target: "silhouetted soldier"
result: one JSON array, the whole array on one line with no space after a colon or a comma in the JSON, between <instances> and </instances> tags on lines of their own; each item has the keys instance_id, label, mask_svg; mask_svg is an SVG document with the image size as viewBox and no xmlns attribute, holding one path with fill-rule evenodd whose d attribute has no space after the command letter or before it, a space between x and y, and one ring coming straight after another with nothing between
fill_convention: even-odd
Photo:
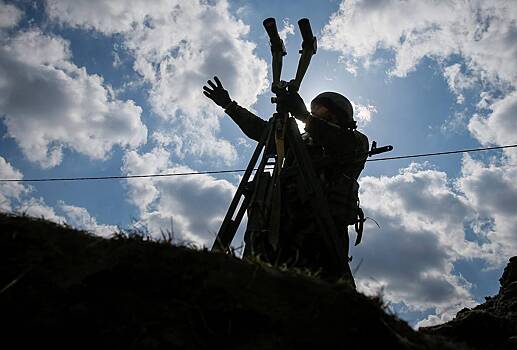
<instances>
[{"instance_id":1,"label":"silhouetted soldier","mask_svg":"<svg viewBox=\"0 0 517 350\"><path fill-rule=\"evenodd\" d=\"M335 92L323 92L311 101L311 113L306 110L304 102L298 93L290 93L288 100L289 112L296 118L305 123L305 132L302 136L328 202L332 217L339 233L338 241L346 252L344 256L348 257L349 245L348 226L357 222L359 213L357 179L364 166L369 148L368 137L356 130L357 125L353 117L353 107L347 98ZM258 255L274 263L285 263L291 266L305 267L315 270L321 269L323 274L327 271L332 271L329 260L319 234L309 206L303 202L299 193L299 183L296 160L288 150L281 175L281 222L278 247L271 248L266 237L262 237L255 232L249 232L250 222L245 237L245 256ZM259 141L268 123L230 99L228 91L224 89L219 79L214 77L215 84L211 81L207 82L209 86L203 86L204 94L225 110L247 136L254 140Z\"/></svg>"}]
</instances>

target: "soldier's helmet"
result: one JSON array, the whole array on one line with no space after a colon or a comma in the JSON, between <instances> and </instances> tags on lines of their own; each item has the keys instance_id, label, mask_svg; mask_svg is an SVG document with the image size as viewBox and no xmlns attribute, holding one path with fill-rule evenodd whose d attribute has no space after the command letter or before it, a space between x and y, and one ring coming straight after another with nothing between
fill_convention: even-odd
<instances>
[{"instance_id":1,"label":"soldier's helmet","mask_svg":"<svg viewBox=\"0 0 517 350\"><path fill-rule=\"evenodd\" d=\"M330 110L338 119L339 123L341 127L355 129L357 126L357 124L353 117L353 108L351 102L344 96L338 93L334 92L323 92L318 95L313 99L311 103L316 103L324 106Z\"/></svg>"}]
</instances>

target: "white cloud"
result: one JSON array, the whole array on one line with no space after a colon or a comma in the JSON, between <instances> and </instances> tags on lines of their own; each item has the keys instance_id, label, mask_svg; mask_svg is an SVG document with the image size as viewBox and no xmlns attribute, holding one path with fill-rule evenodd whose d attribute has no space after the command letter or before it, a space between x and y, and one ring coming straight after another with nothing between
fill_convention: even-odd
<instances>
[{"instance_id":1,"label":"white cloud","mask_svg":"<svg viewBox=\"0 0 517 350\"><path fill-rule=\"evenodd\" d=\"M457 63L446 67L443 69L443 73L448 83L450 89L456 96L458 104L463 104L465 100L463 93L464 90L473 87L476 82L475 77L468 75L461 71L461 65Z\"/></svg>"},{"instance_id":2,"label":"white cloud","mask_svg":"<svg viewBox=\"0 0 517 350\"><path fill-rule=\"evenodd\" d=\"M354 102L353 105L354 113L354 117L358 122L360 126L368 123L371 121L373 114L377 113L377 110L375 106L370 104L366 105L359 104Z\"/></svg>"},{"instance_id":3,"label":"white cloud","mask_svg":"<svg viewBox=\"0 0 517 350\"><path fill-rule=\"evenodd\" d=\"M449 254L457 256L471 255L477 247L464 240L463 220L473 220L475 215L464 197L454 192L449 185L449 181L445 172L429 169L419 164L413 164L407 168L401 169L399 174L391 177L365 177L361 179L361 184L365 189L361 196L363 202L370 209L392 218L403 218L405 226L414 231L426 230L433 231Z\"/></svg>"},{"instance_id":4,"label":"white cloud","mask_svg":"<svg viewBox=\"0 0 517 350\"><path fill-rule=\"evenodd\" d=\"M86 208L71 205L59 200L57 208L61 215L57 214L55 209L47 204L45 202L43 198L29 197L21 200L14 211L14 212L32 217L43 218L50 221L61 224L66 224L76 229L86 230L87 231L102 237L111 237L113 233L118 232L118 226L110 225L99 224L94 216L93 218Z\"/></svg>"},{"instance_id":5,"label":"white cloud","mask_svg":"<svg viewBox=\"0 0 517 350\"><path fill-rule=\"evenodd\" d=\"M476 107L480 110L488 109L490 105L493 101L494 99L490 92L486 91L482 91L480 94L480 100L477 104Z\"/></svg>"},{"instance_id":6,"label":"white cloud","mask_svg":"<svg viewBox=\"0 0 517 350\"><path fill-rule=\"evenodd\" d=\"M238 8L237 8L235 12L238 17L246 17L253 14L253 8L247 4L244 4L244 5Z\"/></svg>"},{"instance_id":7,"label":"white cloud","mask_svg":"<svg viewBox=\"0 0 517 350\"><path fill-rule=\"evenodd\" d=\"M287 35L294 35L294 25L290 23L288 18L284 18L286 19L283 19L283 28L278 32L280 37L284 42L285 45L287 45Z\"/></svg>"},{"instance_id":8,"label":"white cloud","mask_svg":"<svg viewBox=\"0 0 517 350\"><path fill-rule=\"evenodd\" d=\"M515 91L517 84L517 45L517 1L468 1L454 2L409 0L404 2L396 1L355 0L342 2L338 11L333 14L329 22L323 29L322 47L340 52L342 61L348 66L362 63L369 64L380 49L387 49L394 53L396 58L390 74L403 77L414 70L424 57L432 58L443 66L443 74L446 79L450 89L456 96L458 103L465 103L464 91L474 87L484 86L477 108L490 109L494 112L489 116L477 115L467 122L469 131L483 144L502 144L515 143L514 131L517 121L517 95ZM451 121L464 125L465 121L451 118ZM502 96L495 103L490 95ZM456 63L448 64L446 60L451 60Z\"/></svg>"},{"instance_id":9,"label":"white cloud","mask_svg":"<svg viewBox=\"0 0 517 350\"><path fill-rule=\"evenodd\" d=\"M499 101L489 105L489 92L483 91L478 108L490 108L494 112L491 116L477 115L469 121L461 115L451 117L444 127L462 127L467 123L473 135L484 144L502 144L515 143L515 138L510 131L517 121L515 110L516 95L514 91L517 83L517 47L514 43L517 39L517 2L507 1L470 1L454 2L409 0L404 2L394 1L355 0L342 2L338 11L333 14L329 22L322 31L321 47L342 53L340 60L349 69L356 71L357 65L362 63L367 67L381 48L394 52L395 60L390 74L403 77L415 69L424 57L432 58L443 66L443 74L452 93L454 93L459 104L465 101L464 91L477 86L484 86L488 89L498 91L502 96ZM458 56L462 59L461 63L446 64L448 60L458 61Z\"/></svg>"},{"instance_id":10,"label":"white cloud","mask_svg":"<svg viewBox=\"0 0 517 350\"><path fill-rule=\"evenodd\" d=\"M468 115L467 110L462 110L464 111L455 112L448 117L440 127L441 132L445 135L456 133L462 133L466 130L470 115ZM456 97L461 99L463 97Z\"/></svg>"},{"instance_id":11,"label":"white cloud","mask_svg":"<svg viewBox=\"0 0 517 350\"><path fill-rule=\"evenodd\" d=\"M19 182L0 182L0 212L16 213L41 218L61 224L64 223L71 225L75 228L87 230L100 236L108 237L118 230L116 226L98 224L96 218L90 215L87 209L67 204L63 201L59 201L58 208L64 215L58 215L53 207L46 204L43 198L30 196L35 192L33 187L25 185ZM0 156L0 179L23 179L23 174L17 169L7 162L4 158Z\"/></svg>"},{"instance_id":12,"label":"white cloud","mask_svg":"<svg viewBox=\"0 0 517 350\"><path fill-rule=\"evenodd\" d=\"M422 58L427 57L442 59L454 55L460 55L464 59L468 69L476 72L481 76L495 81L499 79L507 81L515 81L517 72L514 68L517 56L517 48L514 44L517 37L516 19L517 15L517 3L513 1L467 1L455 2L410 0L402 2L394 0L385 1L367 0L342 1L338 11L331 18L329 22L323 29L321 43L322 47L340 52L344 62L354 65L354 58L368 65L380 48L391 50L395 53L395 64L391 74L402 77L415 68Z\"/></svg>"},{"instance_id":13,"label":"white cloud","mask_svg":"<svg viewBox=\"0 0 517 350\"><path fill-rule=\"evenodd\" d=\"M113 233L118 232L118 227L113 225L105 225L97 223L96 217L91 216L87 209L81 207L70 205L62 201L58 201L58 212L60 212L64 215L58 215L55 209L47 204L45 202L43 198L29 197L21 200L14 211L14 212L33 217L42 218L56 223L69 225L74 228L88 231L102 237L111 237Z\"/></svg>"},{"instance_id":14,"label":"white cloud","mask_svg":"<svg viewBox=\"0 0 517 350\"><path fill-rule=\"evenodd\" d=\"M13 201L18 201L22 195L28 192L28 189L20 183L16 182L0 182L0 211L9 212L13 210ZM16 169L1 156L0 157L0 179L22 179L23 175L20 171Z\"/></svg>"},{"instance_id":15,"label":"white cloud","mask_svg":"<svg viewBox=\"0 0 517 350\"><path fill-rule=\"evenodd\" d=\"M366 177L361 178L361 202L366 215L374 218L380 224L381 230L370 223L366 226L363 244L353 249L354 261L364 260L356 276L361 290L374 295L382 287L386 299L394 303L403 303L408 309L422 311L432 307L436 312L420 322L416 326L430 325L450 320L462 307L471 307L476 303L470 293L471 284L453 271L455 261L473 258L482 258L491 269L502 265L517 251L517 238L515 234L517 205L517 186L514 181L517 167L494 159L489 166L466 155L463 160L461 177L450 180L445 173L423 165L413 164L394 176ZM466 235L466 230L470 230L474 237Z\"/></svg>"},{"instance_id":16,"label":"white cloud","mask_svg":"<svg viewBox=\"0 0 517 350\"><path fill-rule=\"evenodd\" d=\"M479 161L475 161L468 155L463 157L462 175L457 181L458 188L465 194L470 206L476 210L481 222L489 222L488 227L478 227L474 230L485 242L480 250L486 259L494 266L501 266L505 264L508 257L513 256L517 250L517 236L514 231L517 226L517 185L516 180L517 164L507 164L499 162L487 165Z\"/></svg>"},{"instance_id":17,"label":"white cloud","mask_svg":"<svg viewBox=\"0 0 517 350\"><path fill-rule=\"evenodd\" d=\"M119 231L117 226L100 224L98 223L96 218L91 215L86 208L70 205L62 201L58 202L57 210L45 203L44 198L30 197L26 197L19 201L15 210L5 210L7 211L38 218L42 218L60 224L67 224L74 228L87 231L102 237L111 237L114 233ZM0 187L0 191L4 190ZM0 199L2 194L0 193Z\"/></svg>"},{"instance_id":18,"label":"white cloud","mask_svg":"<svg viewBox=\"0 0 517 350\"><path fill-rule=\"evenodd\" d=\"M180 241L193 242L201 246L208 246L212 244L235 190L235 186L225 180L219 180L207 175L198 175L194 176L180 176L133 180L128 181L129 199L140 211L141 220L153 236L160 238L160 231L170 230L171 220L173 220L175 237ZM169 163L169 153L161 147L156 147L149 153L139 154L133 150L126 154L123 161L123 172L128 174L137 173L167 173L192 172L193 170L187 167Z\"/></svg>"},{"instance_id":19,"label":"white cloud","mask_svg":"<svg viewBox=\"0 0 517 350\"><path fill-rule=\"evenodd\" d=\"M120 57L120 56L117 51L113 51L113 61L112 66L115 68L117 68L121 66L122 65L122 61Z\"/></svg>"},{"instance_id":20,"label":"white cloud","mask_svg":"<svg viewBox=\"0 0 517 350\"><path fill-rule=\"evenodd\" d=\"M173 8L180 3L167 0L155 0L150 2L141 0L107 1L103 0L46 0L46 11L52 19L62 23L95 30L105 34L110 34L116 32L131 31L137 23L143 22L150 16L157 16L167 9Z\"/></svg>"},{"instance_id":21,"label":"white cloud","mask_svg":"<svg viewBox=\"0 0 517 350\"><path fill-rule=\"evenodd\" d=\"M60 200L59 205L60 210L64 213L66 219L66 223L74 227L75 228L85 230L93 233L99 236L106 237L110 237L116 232L118 232L118 227L113 225L108 225L98 224L96 218L91 216L87 209L67 204Z\"/></svg>"},{"instance_id":22,"label":"white cloud","mask_svg":"<svg viewBox=\"0 0 517 350\"><path fill-rule=\"evenodd\" d=\"M15 212L26 215L37 217L43 217L58 223L65 221L63 217L58 216L53 209L45 204L43 198L30 197L30 195L33 191L33 187L27 186L20 182L0 182L0 211L5 212ZM15 168L0 155L0 179L23 179L23 175L21 171Z\"/></svg>"},{"instance_id":23,"label":"white cloud","mask_svg":"<svg viewBox=\"0 0 517 350\"><path fill-rule=\"evenodd\" d=\"M363 260L356 276L361 290L370 293L375 293L383 286L385 299L395 303L403 303L411 310L423 311L431 308L435 308L435 319L450 320L457 311L466 306L471 306L475 303L470 293L470 283L453 273L453 262L466 256L481 256L480 244L465 239L464 227L476 219L476 213L462 193L457 193L444 172L428 168L421 165L413 164L407 168L401 170L399 174L391 177L363 177L360 182L361 186L360 199L366 215L374 218L380 224L381 230L369 222L365 230L363 244L353 249L354 261Z\"/></svg>"},{"instance_id":24,"label":"white cloud","mask_svg":"<svg viewBox=\"0 0 517 350\"><path fill-rule=\"evenodd\" d=\"M135 105L133 101L121 101L113 98L100 76L88 74L84 68L79 68L71 62L71 54L67 42L61 38L44 34L37 30L31 30L18 33L13 37L4 42L0 50L0 113L4 115L4 122L7 127L7 134L16 140L25 156L30 160L38 163L43 167L57 166L62 160L63 147L67 147L96 159L104 159L115 144L124 147L136 147L146 142L147 129L140 120L141 108Z\"/></svg>"},{"instance_id":25,"label":"white cloud","mask_svg":"<svg viewBox=\"0 0 517 350\"><path fill-rule=\"evenodd\" d=\"M267 64L254 54L255 45L244 38L249 33L249 27L229 14L227 0L210 3L199 1L161 1L150 3L144 0L122 1L94 1L48 0L47 13L55 20L73 26L94 29L106 34L121 33L126 48L135 58L134 69L150 85L149 100L155 113L171 122L170 128L176 135L174 149L178 156L192 155L216 157L230 163L237 158L236 150L228 141L218 137L219 121L222 111L202 94L202 86L215 75L219 76L234 99L246 106L252 105L267 86Z\"/></svg>"},{"instance_id":26,"label":"white cloud","mask_svg":"<svg viewBox=\"0 0 517 350\"><path fill-rule=\"evenodd\" d=\"M13 5L9 4L6 5L4 1L0 1L0 29L6 28L10 28L16 26L22 17L23 16L23 12Z\"/></svg>"},{"instance_id":27,"label":"white cloud","mask_svg":"<svg viewBox=\"0 0 517 350\"><path fill-rule=\"evenodd\" d=\"M16 210L18 213L34 217L41 218L58 223L66 223L66 219L64 217L57 215L54 209L46 204L43 198L32 197L22 201L19 206Z\"/></svg>"},{"instance_id":28,"label":"white cloud","mask_svg":"<svg viewBox=\"0 0 517 350\"><path fill-rule=\"evenodd\" d=\"M169 153L164 148L160 147L148 153L145 153L141 155L135 151L127 152L123 159L123 173L128 175L143 174L154 174L162 172L168 167L169 161ZM140 179L142 180L128 182L129 196L130 201L143 213L147 211L149 206L151 205L160 194L152 179Z\"/></svg>"},{"instance_id":29,"label":"white cloud","mask_svg":"<svg viewBox=\"0 0 517 350\"><path fill-rule=\"evenodd\" d=\"M488 117L476 116L471 119L468 125L470 131L483 145L508 145L517 144L517 91L514 91L501 99L487 106L492 112Z\"/></svg>"}]
</instances>

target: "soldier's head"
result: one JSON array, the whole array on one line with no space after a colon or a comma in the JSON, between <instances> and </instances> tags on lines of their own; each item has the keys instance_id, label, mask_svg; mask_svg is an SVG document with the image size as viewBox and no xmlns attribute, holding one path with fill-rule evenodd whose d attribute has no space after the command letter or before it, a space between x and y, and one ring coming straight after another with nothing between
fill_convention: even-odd
<instances>
[{"instance_id":1,"label":"soldier's head","mask_svg":"<svg viewBox=\"0 0 517 350\"><path fill-rule=\"evenodd\" d=\"M311 113L317 117L337 124L344 128L356 129L357 125L356 122L353 118L353 108L349 100L344 96L335 92L324 92L314 98L311 103Z\"/></svg>"}]
</instances>

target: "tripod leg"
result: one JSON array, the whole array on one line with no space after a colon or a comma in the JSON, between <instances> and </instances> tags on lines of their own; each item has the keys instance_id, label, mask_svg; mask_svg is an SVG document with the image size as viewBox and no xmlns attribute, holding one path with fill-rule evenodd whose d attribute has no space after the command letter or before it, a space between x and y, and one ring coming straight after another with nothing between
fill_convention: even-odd
<instances>
[{"instance_id":1,"label":"tripod leg","mask_svg":"<svg viewBox=\"0 0 517 350\"><path fill-rule=\"evenodd\" d=\"M252 156L241 181L234 196L224 219L211 249L213 251L218 251L227 252L228 249L234 237L243 215L240 216L238 221L232 219L236 210L237 206L247 190L248 182L255 165L266 142L266 138L263 136L261 140L258 144Z\"/></svg>"},{"instance_id":2,"label":"tripod leg","mask_svg":"<svg viewBox=\"0 0 517 350\"><path fill-rule=\"evenodd\" d=\"M260 255L269 259L276 249L277 245L273 237L279 236L272 221L272 215L275 210L275 205L274 198L278 184L279 177L278 175L281 164L278 160L278 150L276 134L278 126L281 122L276 112L270 120L270 130L263 157L253 180L253 192L247 206L248 210L248 225L246 231L245 241L249 249L245 249L245 253L251 253L251 255ZM268 172L264 171L266 164L274 166L272 175Z\"/></svg>"},{"instance_id":3,"label":"tripod leg","mask_svg":"<svg viewBox=\"0 0 517 350\"><path fill-rule=\"evenodd\" d=\"M256 195L256 189L260 176L255 176L255 179L250 184L249 180L255 165L263 149L264 153L256 174L260 174L264 171L267 160L267 157L271 147L272 137L272 132L275 122L273 117L269 122L268 126L264 131L261 140L258 144L252 156L241 181L233 198L226 215L222 223L211 250L216 251L228 252L228 249L235 235L244 214L248 206L253 202ZM234 220L233 218L237 207L244 195L244 198Z\"/></svg>"},{"instance_id":4,"label":"tripod leg","mask_svg":"<svg viewBox=\"0 0 517 350\"><path fill-rule=\"evenodd\" d=\"M255 189L255 196L253 202L247 206L247 213L248 219L245 237L244 236L245 244L244 257L248 258L252 256L260 256L264 257L266 254L266 240L269 230L267 230L268 225L269 207L269 199L272 185L271 180L271 176L269 172L263 172L256 175L261 177L257 183Z\"/></svg>"}]
</instances>

